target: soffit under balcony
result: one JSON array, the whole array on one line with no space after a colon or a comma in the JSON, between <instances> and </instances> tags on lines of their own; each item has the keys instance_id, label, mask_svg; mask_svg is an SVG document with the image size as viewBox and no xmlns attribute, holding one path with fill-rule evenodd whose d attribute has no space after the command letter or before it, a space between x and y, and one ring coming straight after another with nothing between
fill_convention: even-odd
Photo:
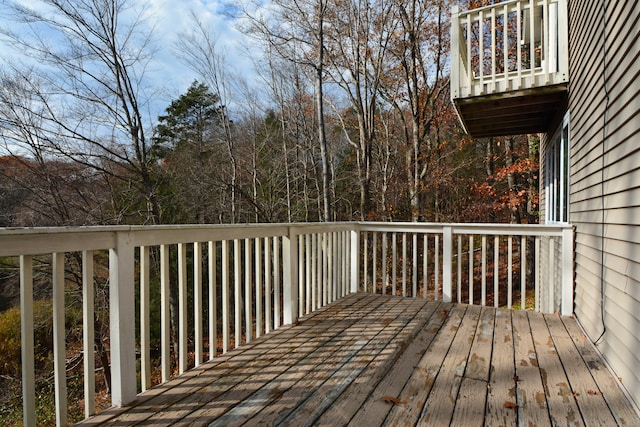
<instances>
[{"instance_id":1,"label":"soffit under balcony","mask_svg":"<svg viewBox=\"0 0 640 427\"><path fill-rule=\"evenodd\" d=\"M454 104L463 125L468 134L475 138L491 137L539 133L544 133L550 131L558 114L566 110L568 95L567 84L556 85L475 97L454 99Z\"/></svg>"}]
</instances>

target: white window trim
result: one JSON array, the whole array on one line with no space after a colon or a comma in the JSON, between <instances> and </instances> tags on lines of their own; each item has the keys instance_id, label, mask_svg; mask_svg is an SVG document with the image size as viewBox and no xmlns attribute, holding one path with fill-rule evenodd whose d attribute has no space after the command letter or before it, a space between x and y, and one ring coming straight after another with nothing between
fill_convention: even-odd
<instances>
[{"instance_id":1,"label":"white window trim","mask_svg":"<svg viewBox=\"0 0 640 427\"><path fill-rule=\"evenodd\" d=\"M567 112L564 117L561 124L550 140L545 149L545 218L545 223L568 223L569 219L569 173L570 169L569 164L570 119L569 112ZM559 155L555 154L559 148Z\"/></svg>"}]
</instances>

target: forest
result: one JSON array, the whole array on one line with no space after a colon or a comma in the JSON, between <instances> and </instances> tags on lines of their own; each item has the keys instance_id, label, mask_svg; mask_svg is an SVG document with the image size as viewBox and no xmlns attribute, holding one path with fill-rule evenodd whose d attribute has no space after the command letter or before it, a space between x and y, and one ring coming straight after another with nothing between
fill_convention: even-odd
<instances>
[{"instance_id":1,"label":"forest","mask_svg":"<svg viewBox=\"0 0 640 427\"><path fill-rule=\"evenodd\" d=\"M273 1L267 11L244 5L237 11L239 26L264 49L251 84L218 52L214 32L194 15L191 32L179 35L174 47L177 58L200 77L156 116L147 116L159 88L149 88L144 72L153 66L153 24L127 0L73 1L45 0L40 9L52 11L46 18L38 10L15 5L11 11L30 31L3 33L2 42L21 52L23 57L7 59L0 72L0 226L56 226L66 225L279 222L352 220L470 222L536 222L538 139L526 136L472 140L464 134L448 96L448 14L453 1L402 1L344 2L331 0ZM53 46L38 36L45 30L61 42Z\"/></svg>"},{"instance_id":2,"label":"forest","mask_svg":"<svg viewBox=\"0 0 640 427\"><path fill-rule=\"evenodd\" d=\"M534 223L538 221L538 135L472 139L464 133L449 97L449 13L453 3L469 9L491 1L415 0L279 0L237 3L230 8L239 27L262 52L250 74L236 69L216 43L215 31L193 13L190 31L176 35L171 54L198 76L184 92L158 110L157 100L163 89L145 77L159 54L152 40L158 30L140 2L128 0L37 0L29 6L8 1L1 12L10 14L19 29L0 28L0 50L15 52L0 63L0 227L31 227L142 224L216 224L339 221L397 221ZM11 309L18 301L13 260L0 261L0 349L15 346L15 314ZM0 361L3 381L18 375L13 364ZM42 311L49 310L47 290L41 289Z\"/></svg>"}]
</instances>

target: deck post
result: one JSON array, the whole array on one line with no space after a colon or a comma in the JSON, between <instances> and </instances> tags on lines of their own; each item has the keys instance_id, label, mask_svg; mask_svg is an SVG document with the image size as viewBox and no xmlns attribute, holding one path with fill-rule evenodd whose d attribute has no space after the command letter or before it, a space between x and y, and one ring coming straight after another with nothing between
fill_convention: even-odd
<instances>
[{"instance_id":1,"label":"deck post","mask_svg":"<svg viewBox=\"0 0 640 427\"><path fill-rule=\"evenodd\" d=\"M120 407L132 402L136 399L136 369L135 346L135 326L134 293L134 248L132 237L128 231L116 232L116 247L109 249L109 271L110 289L109 293L110 309L110 340L112 384L112 406Z\"/></svg>"},{"instance_id":2,"label":"deck post","mask_svg":"<svg viewBox=\"0 0 640 427\"><path fill-rule=\"evenodd\" d=\"M452 226L444 226L443 229L443 302L452 302Z\"/></svg>"},{"instance_id":3,"label":"deck post","mask_svg":"<svg viewBox=\"0 0 640 427\"><path fill-rule=\"evenodd\" d=\"M558 27L557 32L557 53L558 57L557 61L558 71L563 75L563 81L568 81L569 77L569 42L568 29L569 25L568 8L566 0L558 0L557 5L557 23Z\"/></svg>"},{"instance_id":4,"label":"deck post","mask_svg":"<svg viewBox=\"0 0 640 427\"><path fill-rule=\"evenodd\" d=\"M358 292L359 284L360 255L360 234L358 224L354 224L353 227L354 227L350 232L350 274L350 293L354 293Z\"/></svg>"},{"instance_id":5,"label":"deck post","mask_svg":"<svg viewBox=\"0 0 640 427\"><path fill-rule=\"evenodd\" d=\"M562 243L562 293L561 314L567 316L573 314L574 285L573 274L573 227L568 227L563 230Z\"/></svg>"},{"instance_id":6,"label":"deck post","mask_svg":"<svg viewBox=\"0 0 640 427\"><path fill-rule=\"evenodd\" d=\"M288 235L283 236L282 242L283 258L283 281L284 325L296 323L298 317L298 283L296 283L298 276L298 268L299 264L298 253L298 236L294 227L289 227Z\"/></svg>"},{"instance_id":7,"label":"deck post","mask_svg":"<svg viewBox=\"0 0 640 427\"><path fill-rule=\"evenodd\" d=\"M460 50L460 37L459 10L460 12L459 6L455 5L451 8L450 45L450 76L451 98L454 99L458 98L460 94L459 90L460 84L460 58L459 54Z\"/></svg>"}]
</instances>

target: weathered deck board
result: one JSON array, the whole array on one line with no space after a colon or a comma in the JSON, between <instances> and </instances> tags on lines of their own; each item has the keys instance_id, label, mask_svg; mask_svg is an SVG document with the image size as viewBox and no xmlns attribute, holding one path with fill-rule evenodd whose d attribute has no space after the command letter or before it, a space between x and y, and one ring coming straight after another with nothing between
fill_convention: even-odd
<instances>
[{"instance_id":1,"label":"weathered deck board","mask_svg":"<svg viewBox=\"0 0 640 427\"><path fill-rule=\"evenodd\" d=\"M550 315L545 317L551 335L558 355L571 385L571 391L587 426L598 426L615 425L615 420L599 390L597 385L590 373L573 341L564 326L561 319L557 316Z\"/></svg>"},{"instance_id":2,"label":"weathered deck board","mask_svg":"<svg viewBox=\"0 0 640 427\"><path fill-rule=\"evenodd\" d=\"M421 415L418 421L430 425L447 425L451 423L458 395L469 357L472 343L476 332L481 311L481 306L468 306L461 323L457 330L453 341L437 376ZM392 417L391 425L407 424L397 422Z\"/></svg>"},{"instance_id":3,"label":"weathered deck board","mask_svg":"<svg viewBox=\"0 0 640 427\"><path fill-rule=\"evenodd\" d=\"M473 341L464 375L456 402L453 416L452 425L483 426L489 384L491 355L493 347L493 339L495 319L494 320L495 310L484 306L482 310L476 332Z\"/></svg>"},{"instance_id":4,"label":"weathered deck board","mask_svg":"<svg viewBox=\"0 0 640 427\"><path fill-rule=\"evenodd\" d=\"M455 306L448 312L448 316L428 350L423 356L401 393L399 401L394 406L387 418L388 423L398 425L415 425L420 417L425 403L448 353L466 310L465 306Z\"/></svg>"},{"instance_id":5,"label":"weathered deck board","mask_svg":"<svg viewBox=\"0 0 640 427\"><path fill-rule=\"evenodd\" d=\"M392 408L392 402L390 398L399 399L401 392L408 380L415 371L418 364L440 330L452 307L451 304L430 304L435 308L433 314L424 327L420 329L416 337L400 355L388 371L393 375L385 375L358 410L348 424L355 426L376 426L382 424ZM385 401L385 397L390 401Z\"/></svg>"},{"instance_id":6,"label":"weathered deck board","mask_svg":"<svg viewBox=\"0 0 640 427\"><path fill-rule=\"evenodd\" d=\"M302 363L302 369L294 366L270 384L265 384L251 400L251 404L240 404L212 424L226 426L238 425L247 418L257 416L251 422L255 424L283 423L294 408L295 414L304 413L300 408L305 404L295 406L304 394L307 398L322 396L327 400L325 394L333 395L339 393L344 386L349 384L349 379L358 375L362 364L366 364L365 360L371 353L370 347L390 341L390 337L376 337L381 332L388 334L393 330L400 330L404 324L405 306L400 304L390 304L376 311L382 316L374 322L357 322L344 332L334 341L312 353L309 360ZM312 419L313 411L321 410L322 406L312 402L308 407L312 409L306 412L303 420ZM280 395L284 391L289 392L287 397ZM340 371L349 373L343 376L339 375ZM277 384L278 389L274 389L273 384ZM278 402L269 403L278 398ZM282 382L288 379L288 383Z\"/></svg>"},{"instance_id":7,"label":"weathered deck board","mask_svg":"<svg viewBox=\"0 0 640 427\"><path fill-rule=\"evenodd\" d=\"M531 331L535 346L538 362L538 367L541 373L552 425L566 425L579 426L584 424L573 395L572 390L559 357L554 343L543 317L538 315L529 316Z\"/></svg>"},{"instance_id":8,"label":"weathered deck board","mask_svg":"<svg viewBox=\"0 0 640 427\"><path fill-rule=\"evenodd\" d=\"M363 343L361 351L340 367L340 371L333 374L323 383L321 388L290 413L276 421L280 424L294 426L312 425L327 409L336 403L340 395L361 375L368 364L379 351L390 341L391 337L401 330L415 315L415 311L405 313L392 320L388 317L377 320L368 324L360 339ZM362 375L361 379L365 380L367 376ZM347 395L347 403L351 397Z\"/></svg>"},{"instance_id":9,"label":"weathered deck board","mask_svg":"<svg viewBox=\"0 0 640 427\"><path fill-rule=\"evenodd\" d=\"M640 425L637 414L628 398L624 395L617 382L619 380L612 375L605 364L575 320L568 317L560 317L571 338L582 357L583 361L597 385L599 391L606 402L610 410L618 425Z\"/></svg>"},{"instance_id":10,"label":"weathered deck board","mask_svg":"<svg viewBox=\"0 0 640 427\"><path fill-rule=\"evenodd\" d=\"M358 352L363 347L358 341L358 332L362 331L360 324L364 323L363 319L367 319L367 315L373 311L387 315L388 311L398 305L397 301L390 300L381 302L372 300L370 306L351 312L343 321L334 322L328 329L325 322L309 320L312 324L302 339L287 341L265 355L258 355L254 362L250 364L240 363L231 376L211 384L183 401L180 406L185 406L183 410L177 413L173 407L162 413L156 414L151 418L157 422L152 424L147 421L145 425L166 425L166 420L173 416L177 425L188 425L194 422L210 422L243 403L263 386L271 383L288 368L302 364L315 351L326 352L327 348L336 352L327 365L316 371L322 373L332 372L345 359ZM255 404L251 400L249 405Z\"/></svg>"},{"instance_id":11,"label":"weathered deck board","mask_svg":"<svg viewBox=\"0 0 640 427\"><path fill-rule=\"evenodd\" d=\"M485 426L507 426L516 425L517 417L516 408L507 407L506 402L517 403L516 384L514 377L516 370L514 360L513 332L511 318L511 310L497 309L494 316L495 323L493 339L493 349L491 358L490 379L487 398L487 409Z\"/></svg>"},{"instance_id":12,"label":"weathered deck board","mask_svg":"<svg viewBox=\"0 0 640 427\"><path fill-rule=\"evenodd\" d=\"M317 424L330 426L346 424L363 405L369 394L389 372L391 368L395 366L399 355L403 354L403 349L413 342L417 334L423 329L426 322L430 319L434 312L440 306L437 304L428 304L414 317L400 329L384 348L379 352L362 373L360 381L355 381L342 393L341 398L328 407L317 421Z\"/></svg>"},{"instance_id":13,"label":"weathered deck board","mask_svg":"<svg viewBox=\"0 0 640 427\"><path fill-rule=\"evenodd\" d=\"M464 374L465 378L472 378L487 383L489 379L491 357L493 346L494 323L495 309L487 307L483 307L477 329L475 333L467 367Z\"/></svg>"},{"instance_id":14,"label":"weathered deck board","mask_svg":"<svg viewBox=\"0 0 640 427\"><path fill-rule=\"evenodd\" d=\"M484 423L485 408L487 388L487 382L471 378L464 377L462 380L455 403L455 409L450 425L457 426L474 427L472 426L482 427ZM439 422L444 420L438 416L436 423L431 424L433 421L426 423L429 425L440 425Z\"/></svg>"},{"instance_id":15,"label":"weathered deck board","mask_svg":"<svg viewBox=\"0 0 640 427\"><path fill-rule=\"evenodd\" d=\"M137 425L320 425L324 426L433 425L545 425L573 423L577 425L640 425L640 418L590 343L586 340L574 319L533 313L378 295L352 294L302 319L296 324L278 329L141 395L135 406L109 410L85 421L86 425L132 426Z\"/></svg>"},{"instance_id":16,"label":"weathered deck board","mask_svg":"<svg viewBox=\"0 0 640 427\"><path fill-rule=\"evenodd\" d=\"M527 314L523 311L513 311L512 316L512 323L514 348L515 372L512 378L516 386L517 403L517 415L520 425L545 426L551 426L551 421L549 416L545 392L539 367L538 355L535 350Z\"/></svg>"}]
</instances>

